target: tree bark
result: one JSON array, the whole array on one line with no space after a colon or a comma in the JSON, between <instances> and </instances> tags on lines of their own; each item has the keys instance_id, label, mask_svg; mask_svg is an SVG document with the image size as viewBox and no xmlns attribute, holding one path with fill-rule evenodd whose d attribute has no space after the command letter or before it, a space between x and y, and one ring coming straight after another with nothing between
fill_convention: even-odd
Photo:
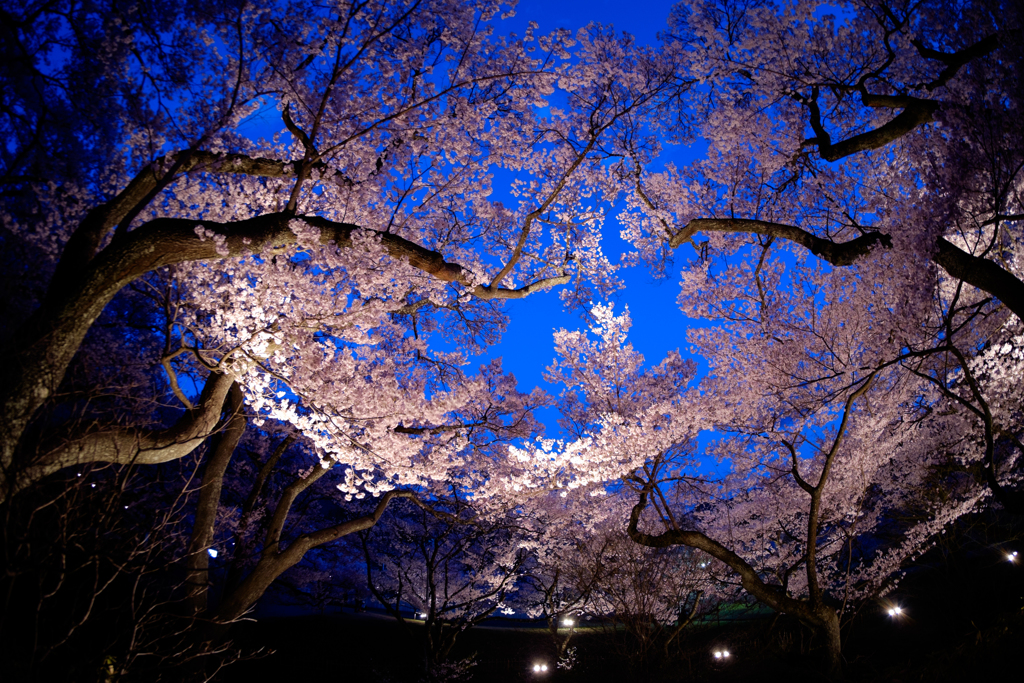
<instances>
[{"instance_id":1,"label":"tree bark","mask_svg":"<svg viewBox=\"0 0 1024 683\"><path fill-rule=\"evenodd\" d=\"M396 498L414 498L414 493L409 491L391 491L383 495L372 513L322 530L299 536L284 550L279 550L280 542L275 541L265 549L263 555L254 569L231 594L226 596L214 615L214 623L223 626L229 624L246 613L280 575L299 562L309 550L347 535L373 527L384 513L389 503Z\"/></svg>"},{"instance_id":2,"label":"tree bark","mask_svg":"<svg viewBox=\"0 0 1024 683\"><path fill-rule=\"evenodd\" d=\"M242 568L250 548L246 535L250 524L251 516L261 495L267 480L276 467L281 457L296 439L295 434L289 434L275 449L269 458L260 468L256 479L242 508L239 523L235 533L234 546L224 585L224 593L231 593L237 588L242 579Z\"/></svg>"},{"instance_id":3,"label":"tree bark","mask_svg":"<svg viewBox=\"0 0 1024 683\"><path fill-rule=\"evenodd\" d=\"M207 380L196 407L187 411L173 426L160 430L126 427L114 427L96 430L70 439L14 472L0 489L0 503L43 478L64 468L94 462L103 462L123 464L157 464L181 458L190 453L216 431L227 395L233 384L232 377L214 372Z\"/></svg>"},{"instance_id":4,"label":"tree bark","mask_svg":"<svg viewBox=\"0 0 1024 683\"><path fill-rule=\"evenodd\" d=\"M209 579L209 559L208 550L213 542L217 512L219 508L224 475L234 452L245 431L247 423L244 411L244 395L236 383L231 388L225 408L227 423L223 431L213 437L210 452L203 473L193 528L186 559L186 584L188 588L187 602L192 615L204 614L208 609Z\"/></svg>"}]
</instances>

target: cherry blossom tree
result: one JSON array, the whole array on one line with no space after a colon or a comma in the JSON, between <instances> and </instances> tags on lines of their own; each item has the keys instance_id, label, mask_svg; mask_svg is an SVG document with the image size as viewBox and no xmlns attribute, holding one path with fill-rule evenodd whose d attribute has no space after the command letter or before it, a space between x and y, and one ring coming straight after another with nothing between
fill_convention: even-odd
<instances>
[{"instance_id":1,"label":"cherry blossom tree","mask_svg":"<svg viewBox=\"0 0 1024 683\"><path fill-rule=\"evenodd\" d=\"M638 256L660 270L674 249L691 243L697 256L683 267L680 303L686 314L708 320L756 320L765 343L778 342L769 313L793 282L784 271L833 268L850 271L845 282L807 290L835 297L849 296L858 280L886 290L886 297L862 297L864 308L848 307L849 320L864 319L842 343L877 347L877 356L930 380L979 425L984 443L986 480L1002 505L1019 508L1015 493L999 480L997 459L1019 457L1020 416L1012 411L997 419L986 413L987 396L1006 390L982 385L969 369L979 348L1006 349L1000 369L984 373L986 378L1015 375L1010 355L1024 309L1019 226L1021 135L1017 109L1021 35L1020 7L1012 3L849 2L820 7L815 3L725 2L678 6L665 47L676 55L678 69L703 80L699 98L690 98L666 120L681 140L700 138L708 143L708 157L685 168L635 166L635 187L621 216ZM806 382L828 381L832 368L793 375ZM955 398L948 391L951 382L968 392Z\"/></svg>"},{"instance_id":2,"label":"cherry blossom tree","mask_svg":"<svg viewBox=\"0 0 1024 683\"><path fill-rule=\"evenodd\" d=\"M716 262L752 247L754 254L787 243L834 267L850 267L883 281L887 254L908 260L920 282L961 281L995 299L1020 318L1022 295L1018 232L1021 141L1017 107L1022 22L1015 3L838 2L819 12L817 3L712 1L676 7L666 47L675 51L680 69L706 84L697 97L686 99L689 126L675 127L681 139L696 136L708 141L708 157L686 168L649 172L638 166L630 209L621 216L640 255L656 264L669 250L692 242L706 259ZM687 277L694 288L703 271L696 267ZM701 233L710 241L700 244L692 240Z\"/></svg>"},{"instance_id":3,"label":"cherry blossom tree","mask_svg":"<svg viewBox=\"0 0 1024 683\"><path fill-rule=\"evenodd\" d=\"M583 614L592 611L596 592L604 574L604 552L608 545L608 539L593 532L607 518L621 519L622 515L611 512L604 503L603 489L591 491L576 490L563 497L556 492L530 498L519 523L535 530L534 534L525 540L524 545L529 551L520 588L513 597L513 604L531 618L545 620L555 651L555 658L560 668L572 668L574 663L570 645L576 632L575 625ZM590 495L595 492L600 499Z\"/></svg>"},{"instance_id":4,"label":"cherry blossom tree","mask_svg":"<svg viewBox=\"0 0 1024 683\"><path fill-rule=\"evenodd\" d=\"M710 2L677 6L665 44L680 72L700 81L676 110L663 109L663 125L682 141L704 140L707 157L685 167L656 167L636 153L628 202L620 217L639 258L660 272L679 246L693 245L695 257L682 267L681 309L690 316L714 323L689 337L712 369L697 395L623 410L623 397L639 397L659 371L619 376L623 352L605 315L598 327L605 349L565 335L558 339L562 379L579 394L565 399L567 419L582 437L546 461L565 470L562 486L590 477L576 461L581 455L627 472L640 497L629 523L634 541L653 546L688 544L713 554L739 574L746 590L780 611L789 611L828 637L831 663L839 664L839 611L848 600L876 591L946 523L977 507L991 492L1003 506L1016 506L1021 421L1014 387L1020 386L1016 352L1024 293L1021 270L1019 77L1020 9L1013 3L836 3ZM928 511L895 548L856 555L856 538L870 538L889 511L916 507ZM729 465L732 473L716 486L684 473L699 467L687 441L709 427L727 435L706 451ZM642 530L654 520L663 525L662 534Z\"/></svg>"},{"instance_id":5,"label":"cherry blossom tree","mask_svg":"<svg viewBox=\"0 0 1024 683\"><path fill-rule=\"evenodd\" d=\"M395 429L432 425L444 401L420 401L402 418L391 408L358 435L333 427L334 411L345 412L355 390L340 384L373 367L377 375L359 375L359 388L385 387L390 353L420 355L426 362L454 363L457 358L427 353L424 340L439 326L470 350L497 338L504 322L494 303L573 282L565 298L583 301L617 287L613 266L600 250L601 210L586 207L616 187L603 161L615 158L672 77L657 67L650 53L602 31L495 38L490 24L503 10L498 2L330 3L313 12L286 2L205 4L201 12L185 2L143 4L129 11L100 2L65 12L62 4L30 4L6 16L8 52L3 128L12 141L4 153L5 239L39 255L36 300L22 302L23 318L4 340L2 467L5 493L17 492L60 468L91 461L154 463L183 456L212 433L235 381L259 415L293 421L328 460L340 458L358 471L374 470L389 449L405 449L410 436ZM123 287L160 269L176 269L172 329L163 367L185 411L174 425L154 430L125 424L74 436L63 446L39 454L22 442L26 429L57 389L94 320ZM276 112L287 132L257 142L247 135L247 121ZM511 171L514 207L488 200L494 170ZM199 367L204 378L199 396L187 397L174 376L184 361ZM418 471L398 452L393 470L375 473L376 487ZM563 110L543 108L556 86L573 104Z\"/></svg>"},{"instance_id":6,"label":"cherry blossom tree","mask_svg":"<svg viewBox=\"0 0 1024 683\"><path fill-rule=\"evenodd\" d=\"M659 662L670 665L673 644L678 642L685 628L691 625L696 617L734 597L728 587L715 583L709 557L685 547L651 548L634 543L623 531L620 524L607 530L610 542L604 550L605 574L599 584L594 609L612 627L609 640L618 647L624 659L637 668L649 670Z\"/></svg>"},{"instance_id":7,"label":"cherry blossom tree","mask_svg":"<svg viewBox=\"0 0 1024 683\"><path fill-rule=\"evenodd\" d=\"M830 383L795 383L810 361L827 359L809 339L831 346L849 332L846 318L811 296L798 306L795 296L781 308L795 317L775 327L778 343L787 346L785 337L807 335L790 357L765 353L765 343L747 321L694 332L692 340L703 343L711 365L710 374L697 388L685 386L694 369L674 354L654 368L644 368L643 358L627 341L629 315L615 316L610 307L595 307L593 334L561 331L555 335L559 357L550 374L568 386L561 400L566 423L581 436L573 442L516 451L517 458L531 463L538 479L575 490L617 470L637 497L628 517L628 535L638 544L655 548L689 546L706 554L739 581L746 593L772 608L792 615L822 635L831 667L839 666L841 614L895 585L903 562L923 551L945 525L978 507L989 490L964 468L948 470L952 449L965 446L963 435L936 430L928 418L933 409L919 400L929 382L906 370L902 357L875 360L850 383L841 372ZM911 509L915 517L893 544L884 545L878 531ZM859 369L875 350L846 347L850 364ZM698 449L697 436L714 429L716 440ZM945 496L927 498L937 485ZM714 458L722 464L708 471Z\"/></svg>"},{"instance_id":8,"label":"cherry blossom tree","mask_svg":"<svg viewBox=\"0 0 1024 683\"><path fill-rule=\"evenodd\" d=\"M1024 433L1020 394L1024 271L1021 234L1020 6L1006 2L706 0L678 6L658 51L598 26L546 35L500 36L493 27L510 7L494 0L416 0L325 3L148 0L132 4L55 1L1 10L0 113L4 256L20 281L0 301L0 503L67 469L94 463L154 465L183 458L207 444L186 562L191 610L225 623L239 616L308 550L377 523L391 499L452 487L484 517L555 491L567 501L614 481L633 493L627 531L635 543L655 548L686 545L709 555L755 598L804 622L824 637L831 666L839 664L842 616L897 581L900 567L950 521L990 501L1019 511ZM618 267L639 262L662 274L674 257L681 261L680 308L705 323L688 337L711 371L697 383L695 364L676 351L651 368L627 342L628 319L602 304L592 308L593 334L559 331L550 378L567 386L559 403L569 441L526 441L539 430L530 415L546 398L519 392L497 362L467 373L466 357L499 339L506 321L500 303L557 287L567 306L606 300L619 286ZM267 447L245 495L223 492L238 445L259 431L292 433L308 464ZM212 612L208 553L225 518L225 500L238 511L226 594ZM294 504L323 477L335 486L320 519L289 527ZM617 263L602 250L607 216L613 209L632 252ZM685 167L663 162L664 145L675 142L706 144L705 157ZM899 540L884 544L880 529L904 518ZM540 579L539 590L561 595L558 572ZM575 604L571 595L545 606L550 617ZM493 198L496 178L508 183L506 202ZM260 506L274 510L259 527Z\"/></svg>"},{"instance_id":9,"label":"cherry blossom tree","mask_svg":"<svg viewBox=\"0 0 1024 683\"><path fill-rule=\"evenodd\" d=\"M684 266L680 304L688 315L709 319L757 319L766 342L774 336L767 312L778 302L779 289L793 286L783 270L832 267L851 271L846 283L813 290L835 297L848 295L857 279L885 289L889 296L862 299L873 310L852 307L849 314L865 320L843 344L872 345L940 388L956 382L971 393L954 400L984 430L986 479L1003 506L1019 507L1015 494L998 481L995 451L1015 460L1020 417L1013 413L996 420L985 412L986 392L1005 392L969 378L974 348L1007 349L1001 368L985 377L1013 376L1016 364L1009 358L1024 309L1020 248L1020 160L1024 153L1016 114L1022 27L1015 3L963 3L839 2L820 12L814 3L707 2L675 9L667 45L676 51L679 68L704 80L701 99L687 101L690 127L675 126L680 137L698 136L709 143L708 157L686 168L649 172L638 165L629 209L620 215L640 256L659 268L672 250L688 243L696 247L697 259ZM819 381L807 372L797 381Z\"/></svg>"},{"instance_id":10,"label":"cherry blossom tree","mask_svg":"<svg viewBox=\"0 0 1024 683\"><path fill-rule=\"evenodd\" d=\"M215 648L195 648L194 619L181 609L188 587L183 567L192 528L187 522L196 467L195 458L189 457L157 467L135 468L99 464L73 470L25 493L19 505L8 510L2 527L5 563L3 616L0 620L6 673L25 680L68 680L131 676L152 680L174 678L189 662L208 662L211 670L238 657L238 649L226 642Z\"/></svg>"},{"instance_id":11,"label":"cherry blossom tree","mask_svg":"<svg viewBox=\"0 0 1024 683\"><path fill-rule=\"evenodd\" d=\"M286 437L262 463L241 508L232 551L239 555L228 574L226 589L212 614L219 623L229 623L243 615L282 573L299 563L310 550L375 526L393 499L404 498L430 510L429 489L405 486L380 492L364 484L353 494L353 468L344 466L324 467L315 458L305 457L308 464L300 469L285 468L286 478L275 477L276 487L267 486L268 475L285 462L279 458L290 442ZM532 436L540 427L530 415L537 406L529 400L538 396L520 396L497 365L489 368L490 378L504 387L489 386L491 400L508 399L501 405L487 404L463 410L462 434L453 429L438 430L434 435L424 428L417 435L422 448L433 458L447 453L453 440L461 445L455 455L468 466L479 468L489 462L500 472L507 440ZM196 586L207 584L206 551L213 541L213 519L208 517L202 526L197 513L189 558L203 558L196 570ZM213 470L216 454L207 462L198 509L217 499L216 477L224 478L224 469ZM473 485L477 477L465 469L448 468L456 492ZM331 485L312 502L305 500L299 519L294 519L296 503L323 478ZM373 501L366 511L348 510L353 497ZM253 514L266 509L265 523L254 527ZM197 604L197 612L210 609L204 595ZM258 557L246 566L245 557L258 551ZM471 379L458 376L464 386L472 383Z\"/></svg>"},{"instance_id":12,"label":"cherry blossom tree","mask_svg":"<svg viewBox=\"0 0 1024 683\"><path fill-rule=\"evenodd\" d=\"M561 668L572 668L570 646L582 616L599 618L602 624L610 625L609 643L635 666L650 665L663 654L667 662L671 646L696 616L712 606L736 596L716 579L710 558L679 547L666 550L645 548L632 542L622 525L634 503L630 495L610 493L600 487L589 490L577 489L531 502L531 515L543 530L533 543L523 583L514 600L529 604L527 615L546 619Z\"/></svg>"},{"instance_id":13,"label":"cherry blossom tree","mask_svg":"<svg viewBox=\"0 0 1024 683\"><path fill-rule=\"evenodd\" d=\"M572 35L494 37L492 24L504 9L498 2L402 2L305 4L146 2L125 8L112 3L33 3L4 12L3 121L4 243L34 262L22 300L5 305L2 445L0 495L5 501L65 469L102 461L135 467L176 461L207 443L185 566L190 613L225 624L243 614L277 577L313 548L375 523L391 500L451 479L480 499L515 488L515 464L479 435L494 427L523 437L538 426L527 417L543 396L516 393L514 380L493 363L474 376L463 371L464 355L497 340L505 323L498 302L560 286L569 305L616 288L615 267L601 252L602 200L618 186L609 168L674 75L660 67L653 53L599 28ZM251 528L266 478L258 478L242 509L238 546L260 559L229 568L229 589L211 605L211 555L224 514L225 473L245 433L287 423L316 456L280 490L266 529ZM94 324L138 289L163 321L148 325L145 353L162 347L138 381L161 406L143 417L136 409L96 411L70 430L65 419L69 368L88 367L89 358L137 353L129 326L102 339ZM341 476L335 517L287 536L293 505L319 478ZM511 175L512 203L489 200L495 171ZM370 514L353 516L342 504L363 497L378 502ZM282 121L258 141L251 122L266 115ZM439 330L459 351L435 352L428 343ZM547 108L556 87L570 107ZM109 379L84 372L100 394Z\"/></svg>"}]
</instances>

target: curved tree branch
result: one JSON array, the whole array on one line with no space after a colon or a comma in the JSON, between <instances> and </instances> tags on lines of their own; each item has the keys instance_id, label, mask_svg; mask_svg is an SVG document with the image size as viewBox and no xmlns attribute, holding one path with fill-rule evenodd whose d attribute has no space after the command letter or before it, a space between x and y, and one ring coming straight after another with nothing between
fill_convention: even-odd
<instances>
[{"instance_id":1,"label":"curved tree branch","mask_svg":"<svg viewBox=\"0 0 1024 683\"><path fill-rule=\"evenodd\" d=\"M820 601L806 601L790 597L781 587L766 584L753 567L737 554L701 532L689 530L669 529L658 535L647 534L638 530L640 516L647 505L648 496L654 484L649 482L640 492L639 502L632 508L627 529L628 536L638 544L649 547L661 548L682 545L700 550L723 562L739 575L742 587L754 598L776 611L790 614L826 637L828 644L828 658L831 669L837 670L840 662L841 648L838 616L832 608Z\"/></svg>"},{"instance_id":2,"label":"curved tree branch","mask_svg":"<svg viewBox=\"0 0 1024 683\"><path fill-rule=\"evenodd\" d=\"M876 245L891 249L892 243L888 235L878 232L867 233L847 242L837 243L818 237L803 229L795 226L758 220L701 218L692 220L669 240L669 245L674 248L688 241L698 232L745 233L777 237L801 245L817 256L835 266L850 266L871 252ZM970 254L941 237L936 240L936 251L931 259L950 275L986 292L999 300L1024 321L1024 282L995 262Z\"/></svg>"},{"instance_id":3,"label":"curved tree branch","mask_svg":"<svg viewBox=\"0 0 1024 683\"><path fill-rule=\"evenodd\" d=\"M187 411L173 426L160 430L125 427L115 427L92 432L69 440L58 447L47 452L21 470L11 479L12 495L22 490L45 477L64 468L88 463L101 462L124 464L157 464L181 458L190 453L218 429L225 400L234 384L233 377L215 373L207 380L196 408ZM0 496L7 494L7 490L0 489Z\"/></svg>"},{"instance_id":4,"label":"curved tree branch","mask_svg":"<svg viewBox=\"0 0 1024 683\"><path fill-rule=\"evenodd\" d=\"M811 613L807 604L785 594L780 587L768 585L761 579L756 570L737 554L701 532L689 530L669 529L658 535L650 535L638 530L639 519L648 502L649 490L641 490L639 501L632 509L627 530L629 537L639 545L655 548L665 548L681 545L698 549L723 562L739 575L743 588L753 596L776 611L790 613L802 619L807 618L813 623L817 623L816 617Z\"/></svg>"},{"instance_id":5,"label":"curved tree branch","mask_svg":"<svg viewBox=\"0 0 1024 683\"><path fill-rule=\"evenodd\" d=\"M674 248L690 240L696 232L749 233L784 239L803 246L816 255L836 266L848 266L853 264L860 258L868 254L875 245L880 244L887 248L891 248L891 237L879 232L867 233L847 242L837 243L818 237L807 231L795 226L759 220L702 218L692 220L669 240L669 245Z\"/></svg>"},{"instance_id":6,"label":"curved tree branch","mask_svg":"<svg viewBox=\"0 0 1024 683\"><path fill-rule=\"evenodd\" d=\"M321 530L299 536L284 551L277 551L279 545L275 542L273 549L267 549L253 570L230 595L226 596L215 614L216 624L227 624L242 616L263 594L273 581L285 571L299 562L308 550L353 533L371 528L380 520L391 501L397 498L417 499L414 492L394 490L384 493L372 513Z\"/></svg>"}]
</instances>

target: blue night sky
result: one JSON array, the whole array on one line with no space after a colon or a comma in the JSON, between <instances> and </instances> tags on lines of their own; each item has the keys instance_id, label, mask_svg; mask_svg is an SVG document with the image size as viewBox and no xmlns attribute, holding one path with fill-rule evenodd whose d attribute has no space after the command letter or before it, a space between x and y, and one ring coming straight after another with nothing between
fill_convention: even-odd
<instances>
[{"instance_id":1,"label":"blue night sky","mask_svg":"<svg viewBox=\"0 0 1024 683\"><path fill-rule=\"evenodd\" d=\"M518 4L515 18L498 23L498 30L521 34L529 21L538 22L540 34L559 28L577 29L591 22L614 25L615 29L633 34L639 44L656 44L658 32L664 30L671 7L677 3L667 0L645 0L640 3L626 3L609 0L523 0ZM564 312L555 291L506 304L511 321L501 343L492 349L490 355L502 357L505 370L514 373L523 391L537 385L555 395L559 389L545 383L541 375L554 358L552 331L559 328L576 329L587 325L577 314ZM626 285L613 299L618 313L627 305L634 323L629 338L650 364L657 364L669 350L679 349L687 356L686 329L692 322L684 317L675 302L679 290L677 270L669 270L664 279L656 280L644 267L619 272ZM618 237L618 227L612 210L605 224L605 250L614 260L618 249L627 246ZM556 412L547 410L543 417L548 426L549 437L557 434ZM667 148L666 152L678 163L686 159L688 150ZM500 198L501 188L496 186L494 198ZM687 258L684 251L678 257Z\"/></svg>"}]
</instances>

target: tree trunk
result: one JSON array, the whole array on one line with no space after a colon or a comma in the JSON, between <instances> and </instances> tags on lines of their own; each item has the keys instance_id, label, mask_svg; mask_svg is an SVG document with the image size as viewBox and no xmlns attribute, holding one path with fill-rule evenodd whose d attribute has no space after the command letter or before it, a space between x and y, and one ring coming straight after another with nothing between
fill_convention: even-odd
<instances>
[{"instance_id":1,"label":"tree trunk","mask_svg":"<svg viewBox=\"0 0 1024 683\"><path fill-rule=\"evenodd\" d=\"M290 434L279 444L265 463L261 466L256 479L242 508L239 523L234 535L234 546L224 585L225 594L231 594L242 582L243 565L250 551L250 546L247 535L252 514L261 495L267 480L276 467L281 457L296 439L295 434Z\"/></svg>"},{"instance_id":2,"label":"tree trunk","mask_svg":"<svg viewBox=\"0 0 1024 683\"><path fill-rule=\"evenodd\" d=\"M835 611L826 605L823 605L817 610L822 623L817 629L820 634L825 640L827 669L830 677L835 678L841 674L841 638L839 618Z\"/></svg>"},{"instance_id":3,"label":"tree trunk","mask_svg":"<svg viewBox=\"0 0 1024 683\"><path fill-rule=\"evenodd\" d=\"M244 412L244 396L237 384L232 384L225 410L228 421L223 432L213 437L210 452L204 469L186 563L186 584L188 588L188 603L190 612L194 615L204 614L208 609L209 579L209 559L208 550L213 542L217 512L219 508L224 475L234 452L246 429L246 418Z\"/></svg>"},{"instance_id":4,"label":"tree trunk","mask_svg":"<svg viewBox=\"0 0 1024 683\"><path fill-rule=\"evenodd\" d=\"M352 533L373 527L383 514L391 500L398 498L414 498L414 493L406 491L390 491L382 496L373 513L335 526L299 536L284 551L278 551L279 546L277 542L264 549L263 555L251 573L240 583L237 589L226 595L214 615L213 620L218 625L226 625L244 615L260 598L275 580L288 569L298 563L309 550ZM222 633L222 629L217 629L217 634Z\"/></svg>"}]
</instances>

